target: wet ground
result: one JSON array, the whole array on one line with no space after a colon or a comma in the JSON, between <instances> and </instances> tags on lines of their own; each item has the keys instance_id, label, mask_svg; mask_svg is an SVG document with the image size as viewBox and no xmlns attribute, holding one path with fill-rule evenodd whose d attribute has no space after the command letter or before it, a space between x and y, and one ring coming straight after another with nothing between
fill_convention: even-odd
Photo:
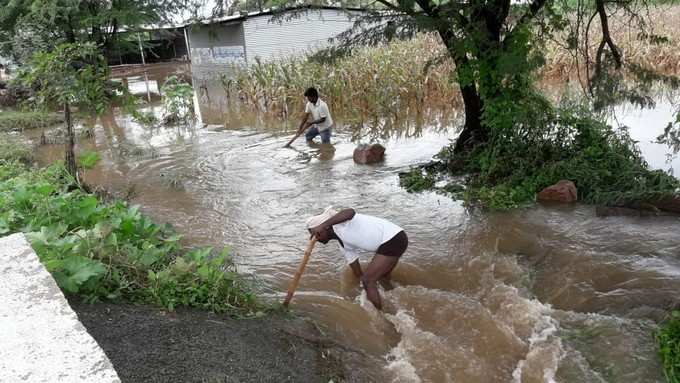
<instances>
[{"instance_id":1,"label":"wet ground","mask_svg":"<svg viewBox=\"0 0 680 383\"><path fill-rule=\"evenodd\" d=\"M221 108L221 99L208 89L196 93L203 123L194 126L145 128L120 115L104 117L93 139L80 141L79 147L98 150L103 160L86 174L87 181L128 196L158 221L172 222L191 244L231 247L241 271L253 273L268 286L266 294L280 300L300 260L308 238L303 226L306 217L332 205L387 218L406 229L411 245L394 273L395 289L383 292L388 305L385 314L377 313L362 296L360 287L347 268L336 243L316 247L292 305L295 311L315 320L329 337L366 355L355 367L376 381L407 382L664 382L652 333L668 305L676 302L680 285L680 219L676 217L596 217L594 206L538 206L505 213L491 213L466 209L460 203L433 193L409 194L398 186L398 172L430 159L455 136L455 113L433 113L418 121L402 121L395 134L382 136L340 126L333 138L333 146L308 146L302 140L289 149L281 148L293 132L290 126L242 113L235 115ZM621 107L616 121L629 123L652 167L667 168L664 148L648 141L660 133L672 114L672 105L661 102L655 112L638 117L638 112ZM373 138L386 145L386 160L377 166L354 165L351 154L357 142ZM61 157L61 146L46 146L40 153L45 160ZM367 253L361 263L371 260Z\"/></svg>"},{"instance_id":2,"label":"wet ground","mask_svg":"<svg viewBox=\"0 0 680 383\"><path fill-rule=\"evenodd\" d=\"M316 382L343 381L348 378L358 382L361 377L352 377L352 372L344 370L341 360L358 355L323 340L314 325L300 319L276 316L260 319L238 320L198 310L180 309L174 312L166 312L153 307L122 304L88 304L72 299L70 303L87 329L106 353L123 383L160 382L242 383L249 382Z\"/></svg>"}]
</instances>

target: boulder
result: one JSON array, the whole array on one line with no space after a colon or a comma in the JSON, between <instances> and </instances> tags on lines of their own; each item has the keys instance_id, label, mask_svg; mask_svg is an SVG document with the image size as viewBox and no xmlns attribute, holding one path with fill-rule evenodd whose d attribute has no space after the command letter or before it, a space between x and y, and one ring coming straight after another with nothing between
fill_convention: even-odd
<instances>
[{"instance_id":1,"label":"boulder","mask_svg":"<svg viewBox=\"0 0 680 383\"><path fill-rule=\"evenodd\" d=\"M547 202L554 202L569 203L577 201L578 198L576 186L572 181L565 180L561 180L553 185L547 187L538 193L537 198L538 201Z\"/></svg>"},{"instance_id":2,"label":"boulder","mask_svg":"<svg viewBox=\"0 0 680 383\"><path fill-rule=\"evenodd\" d=\"M363 144L355 148L353 155L354 162L360 164L370 164L379 162L383 161L385 149L382 145L378 144L366 145L368 144Z\"/></svg>"}]
</instances>

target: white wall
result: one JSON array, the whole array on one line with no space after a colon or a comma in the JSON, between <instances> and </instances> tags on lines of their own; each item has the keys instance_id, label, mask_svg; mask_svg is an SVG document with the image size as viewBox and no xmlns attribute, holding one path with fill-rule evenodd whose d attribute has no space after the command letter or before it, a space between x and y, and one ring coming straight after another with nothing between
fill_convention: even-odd
<instances>
[{"instance_id":1,"label":"white wall","mask_svg":"<svg viewBox=\"0 0 680 383\"><path fill-rule=\"evenodd\" d=\"M329 38L334 37L350 28L353 23L345 12L338 10L325 9L321 10L311 10L303 14L298 18L280 23L276 21L270 22L271 16L261 16L248 18L243 23L243 28L246 50L246 59L248 64L254 63L256 57L260 57L263 61L268 61L304 53L327 46Z\"/></svg>"},{"instance_id":2,"label":"white wall","mask_svg":"<svg viewBox=\"0 0 680 383\"><path fill-rule=\"evenodd\" d=\"M188 28L188 34L192 65L192 73L195 78L202 79L213 80L221 74L228 73L235 64L245 64L243 28L240 21L228 23L217 23L209 25L194 25Z\"/></svg>"}]
</instances>

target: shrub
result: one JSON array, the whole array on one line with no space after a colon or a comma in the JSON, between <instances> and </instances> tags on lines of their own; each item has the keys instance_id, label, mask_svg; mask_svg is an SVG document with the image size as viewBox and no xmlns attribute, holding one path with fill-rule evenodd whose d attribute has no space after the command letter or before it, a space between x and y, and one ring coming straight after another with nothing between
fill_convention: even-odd
<instances>
[{"instance_id":1,"label":"shrub","mask_svg":"<svg viewBox=\"0 0 680 383\"><path fill-rule=\"evenodd\" d=\"M680 382L680 310L673 310L657 332L656 333L656 338L659 348L659 354L661 358L666 378L669 383L676 383Z\"/></svg>"}]
</instances>

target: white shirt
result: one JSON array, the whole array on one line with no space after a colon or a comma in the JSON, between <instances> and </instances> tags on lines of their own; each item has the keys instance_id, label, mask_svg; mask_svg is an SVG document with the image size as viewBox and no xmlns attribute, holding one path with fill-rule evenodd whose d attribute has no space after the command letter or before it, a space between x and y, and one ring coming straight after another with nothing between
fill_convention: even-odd
<instances>
[{"instance_id":1,"label":"white shirt","mask_svg":"<svg viewBox=\"0 0 680 383\"><path fill-rule=\"evenodd\" d=\"M333 125L333 121L328 107L326 103L318 98L316 104L312 104L312 103L308 101L305 108L305 113L311 113L313 121L319 120L321 118L325 117L326 121L316 124L318 131L324 131L328 129Z\"/></svg>"},{"instance_id":2,"label":"white shirt","mask_svg":"<svg viewBox=\"0 0 680 383\"><path fill-rule=\"evenodd\" d=\"M344 255L348 264L352 263L358 259L360 251L374 252L384 243L391 239L403 229L389 221L384 219L372 216L360 214L355 214L351 220L332 226L335 233L341 240L344 246Z\"/></svg>"}]
</instances>

